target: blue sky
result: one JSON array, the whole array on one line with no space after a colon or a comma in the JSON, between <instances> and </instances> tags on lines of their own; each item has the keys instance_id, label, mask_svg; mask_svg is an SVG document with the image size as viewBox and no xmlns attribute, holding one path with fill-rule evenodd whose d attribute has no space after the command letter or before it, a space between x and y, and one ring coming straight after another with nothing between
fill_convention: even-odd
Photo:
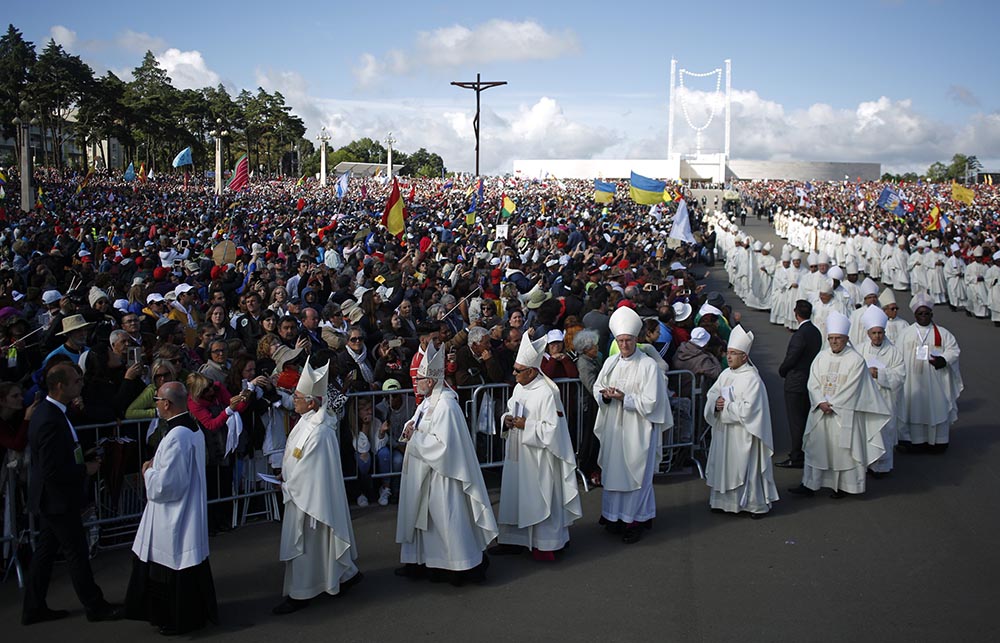
<instances>
[{"instance_id":1,"label":"blue sky","mask_svg":"<svg viewBox=\"0 0 1000 643\"><path fill-rule=\"evenodd\" d=\"M485 80L506 80L511 84L484 93L482 164L486 172L510 171L513 158L662 158L666 153L669 59L692 72L711 72L729 57L733 66L733 158L879 161L888 170L920 170L957 152L978 155L991 169L1000 170L1000 82L992 59L1000 19L993 3L925 0L814 2L619 3L557 2L454 3L364 2L123 3L13 0L4 13L39 49L52 37L102 73L109 69L126 76L150 48L180 87L225 83L234 94L242 88L280 90L315 135L325 124L339 145L363 135L383 139L390 129L404 151L424 147L441 153L450 169L471 170L473 93L449 86L451 80L472 80L479 71ZM714 78L688 78L684 98L693 125L705 122L717 101ZM678 108L675 149L693 150L694 137ZM722 148L722 116L719 110L704 137L705 149Z\"/></svg>"}]
</instances>

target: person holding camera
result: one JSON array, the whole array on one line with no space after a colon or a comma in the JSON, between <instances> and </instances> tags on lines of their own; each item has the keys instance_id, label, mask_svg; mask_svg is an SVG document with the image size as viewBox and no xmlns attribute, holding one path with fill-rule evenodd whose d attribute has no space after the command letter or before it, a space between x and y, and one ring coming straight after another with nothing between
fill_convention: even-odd
<instances>
[{"instance_id":1,"label":"person holding camera","mask_svg":"<svg viewBox=\"0 0 1000 643\"><path fill-rule=\"evenodd\" d=\"M122 615L121 608L106 601L100 588L95 582L89 560L89 549L81 515L84 506L87 480L101 469L101 457L85 455L76 432L67 415L67 408L72 401L79 397L83 386L83 375L78 365L65 363L51 367L46 376L48 394L33 413L29 426L29 446L32 456L29 468L29 510L38 517L39 536L27 578L22 614L22 624L26 625L65 618L70 612L48 608L46 598L56 553L62 550L78 599L83 603L88 621L118 620Z\"/></svg>"}]
</instances>

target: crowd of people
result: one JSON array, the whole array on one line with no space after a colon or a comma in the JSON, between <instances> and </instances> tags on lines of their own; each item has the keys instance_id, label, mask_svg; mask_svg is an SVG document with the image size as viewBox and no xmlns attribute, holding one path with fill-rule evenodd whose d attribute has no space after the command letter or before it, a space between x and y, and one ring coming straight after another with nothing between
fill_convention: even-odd
<instances>
[{"instance_id":1,"label":"crowd of people","mask_svg":"<svg viewBox=\"0 0 1000 643\"><path fill-rule=\"evenodd\" d=\"M665 371L690 371L708 394L704 417L713 434L707 472L713 510L764 515L777 498L770 465L774 449L766 391L749 357L754 338L720 292L707 291L695 266L724 258L735 293L752 308L771 309L771 320L802 332L800 322L814 318L830 334L871 295L852 300L851 260L871 273L873 261L841 226L812 223L817 217L856 226L851 212L825 206L819 195L796 216L789 207L800 185L782 182L736 186L800 252L817 252L816 278L777 268L713 201L686 198L695 244L669 239L672 206L640 206L624 198L596 205L590 181L501 177L479 181L402 180L408 216L403 234L392 236L379 222L391 185L376 178L351 178L347 194L289 180L260 181L241 193L218 197L166 177L136 185L112 176L81 177L38 171L39 204L28 214L2 203L0 310L7 359L0 363L0 417L6 459L17 461L30 443L29 510L43 515L44 551L31 565L23 619L27 623L64 617L44 602L53 555L62 548L89 619L121 617L93 582L79 510L87 503L88 476L114 474L82 425L142 420L146 508L133 550L136 557L125 612L175 634L216 618L207 538L233 528L231 506L201 500L229 497L244 461L263 460L280 481L284 504L280 558L287 566L280 615L298 611L319 593L340 594L361 580L349 507L399 503L397 539L401 546L401 576L462 583L482 580L492 554L529 554L550 561L568 544L570 526L582 516L576 470L603 490L601 524L627 544L639 541L655 516L652 476L659 470L664 432L674 424ZM885 336L859 362L846 344L829 359L867 369L847 382L846 367L826 364L824 374L807 374L805 456L793 451L788 462L806 466L803 487L863 491L864 472L895 445L883 417L897 417L901 445L946 444L961 386L955 340L918 307L918 329L899 327L858 308L857 329ZM514 387L495 419L504 455L500 507L494 516L480 468L486 442L462 414L474 385ZM995 222L977 211L951 218L969 252L988 246ZM570 431L568 406L553 380L580 380L583 431ZM865 221L909 238L913 226L883 217L868 204ZM160 531L176 523L192 544L182 557ZM843 431L862 436L829 455L810 445L844 444ZM904 399L924 400L933 389L933 402L905 414ZM504 194L517 204L509 217L498 211ZM914 301L935 297L927 278ZM58 444L42 439L41 425L61 436ZM901 357L888 349L897 330ZM900 376L898 358L909 361L907 378ZM71 501L54 502L51 484ZM840 463L851 457L851 483ZM840 426L843 406L854 424ZM149 597L183 596L182 604Z\"/></svg>"}]
</instances>

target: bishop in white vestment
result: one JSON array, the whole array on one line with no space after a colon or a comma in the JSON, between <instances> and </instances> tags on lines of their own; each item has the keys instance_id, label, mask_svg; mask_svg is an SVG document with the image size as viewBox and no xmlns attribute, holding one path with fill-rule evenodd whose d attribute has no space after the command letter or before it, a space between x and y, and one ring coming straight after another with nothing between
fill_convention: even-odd
<instances>
[{"instance_id":1,"label":"bishop in white vestment","mask_svg":"<svg viewBox=\"0 0 1000 643\"><path fill-rule=\"evenodd\" d=\"M414 379L416 392L424 398L412 419L405 425L401 440L408 442L403 461L396 540L401 546L401 561L405 565L396 570L397 576L420 577L430 571L432 577L459 585L466 581L482 582L489 563L484 551L497 534L497 526L470 432L455 393L444 384L444 350L436 347L431 340Z\"/></svg>"},{"instance_id":2,"label":"bishop in white vestment","mask_svg":"<svg viewBox=\"0 0 1000 643\"><path fill-rule=\"evenodd\" d=\"M636 340L643 322L631 308L621 307L610 317L609 326L621 352L607 359L595 382L592 392L598 403L598 413L593 431L600 442L598 462L602 470L602 522L611 532L623 532L623 541L627 543L639 542L642 528L650 528L656 509L652 479L662 459L662 433L673 426L666 381L656 362L642 351L636 349Z\"/></svg>"},{"instance_id":3,"label":"bishop in white vestment","mask_svg":"<svg viewBox=\"0 0 1000 643\"><path fill-rule=\"evenodd\" d=\"M513 367L517 383L507 404L507 411L501 418L506 445L498 518L499 530L498 544L490 553L515 553L530 548L537 560L554 560L553 552L562 549L569 542L569 526L583 515L576 477L576 460L569 433L568 425L557 385L538 369L547 347L544 336L533 342L529 333L524 333Z\"/></svg>"},{"instance_id":4,"label":"bishop in white vestment","mask_svg":"<svg viewBox=\"0 0 1000 643\"><path fill-rule=\"evenodd\" d=\"M865 339L857 345L876 384L880 394L889 406L892 415L882 431L883 444L885 451L869 468L875 477L879 477L891 471L893 467L893 455L897 440L898 420L902 390L906 375L904 362L902 354L884 334L888 319L884 311L876 304L863 309L862 321L866 334Z\"/></svg>"},{"instance_id":5,"label":"bishop in white vestment","mask_svg":"<svg viewBox=\"0 0 1000 643\"><path fill-rule=\"evenodd\" d=\"M709 504L713 511L736 513L745 511L756 517L766 514L779 496L773 477L772 457L774 450L768 399L765 386L755 366L749 362L748 355L753 343L753 335L738 325L732 330L727 349L728 368L724 370L706 395L705 420L712 429L712 439L706 470L706 482L711 489Z\"/></svg>"},{"instance_id":6,"label":"bishop in white vestment","mask_svg":"<svg viewBox=\"0 0 1000 643\"><path fill-rule=\"evenodd\" d=\"M903 388L899 430L900 449L904 451L913 450L945 451L950 439L950 427L957 420L958 410L957 401L964 387L959 367L960 348L953 334L933 322L933 302L925 296L915 296L909 304L917 321L904 330L898 343L904 359L907 374Z\"/></svg>"},{"instance_id":7,"label":"bishop in white vestment","mask_svg":"<svg viewBox=\"0 0 1000 643\"><path fill-rule=\"evenodd\" d=\"M878 392L861 355L849 345L850 320L840 312L832 312L827 320L828 347L820 352L812 364L807 386L812 408L807 419L803 443L805 456L802 483L791 492L808 496L823 487L833 489L833 498L843 498L845 493L858 494L865 492L867 468L884 453L881 431L889 420L890 412L888 405Z\"/></svg>"},{"instance_id":8,"label":"bishop in white vestment","mask_svg":"<svg viewBox=\"0 0 1000 643\"><path fill-rule=\"evenodd\" d=\"M280 560L285 561L284 592L287 599L272 610L276 614L288 614L308 606L310 599L323 593L336 595L360 581L362 576L356 565L357 551L341 467L337 417L327 412L326 401L329 363L315 370L307 363L303 369L293 397L296 412L301 417L288 436L282 463L282 488L285 508L280 543Z\"/></svg>"}]
</instances>

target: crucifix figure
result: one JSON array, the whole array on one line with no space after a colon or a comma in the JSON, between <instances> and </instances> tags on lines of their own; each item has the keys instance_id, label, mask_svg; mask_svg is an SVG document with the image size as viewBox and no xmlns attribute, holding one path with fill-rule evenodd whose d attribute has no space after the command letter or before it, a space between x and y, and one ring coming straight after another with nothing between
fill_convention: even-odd
<instances>
[{"instance_id":1,"label":"crucifix figure","mask_svg":"<svg viewBox=\"0 0 1000 643\"><path fill-rule=\"evenodd\" d=\"M477 73L476 81L472 82L451 82L452 85L467 89L473 89L476 93L476 113L473 123L476 142L475 150L476 152L476 162L475 164L476 176L479 176L480 127L480 94L487 89L507 84L507 81L481 81L481 75Z\"/></svg>"}]
</instances>

